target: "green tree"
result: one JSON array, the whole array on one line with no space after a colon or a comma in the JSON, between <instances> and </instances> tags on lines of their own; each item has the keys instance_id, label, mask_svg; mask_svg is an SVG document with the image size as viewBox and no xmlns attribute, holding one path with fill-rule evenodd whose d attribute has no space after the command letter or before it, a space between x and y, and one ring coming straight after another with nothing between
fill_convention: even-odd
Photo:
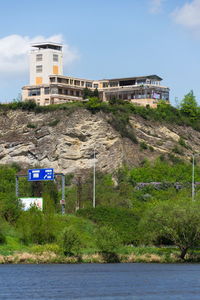
<instances>
[{"instance_id":1,"label":"green tree","mask_svg":"<svg viewBox=\"0 0 200 300\"><path fill-rule=\"evenodd\" d=\"M88 98L93 97L93 91L90 89L86 87L86 88L83 89L83 99L87 99Z\"/></svg>"},{"instance_id":2,"label":"green tree","mask_svg":"<svg viewBox=\"0 0 200 300\"><path fill-rule=\"evenodd\" d=\"M180 200L176 202L170 201L160 202L156 204L152 204L149 208L145 213L140 225L143 233L144 241L153 242L157 240L161 237L168 239L175 245L180 249L180 258L184 259L188 249L195 247L200 245L200 204L198 201L192 202L190 198L186 200Z\"/></svg>"},{"instance_id":3,"label":"green tree","mask_svg":"<svg viewBox=\"0 0 200 300\"><path fill-rule=\"evenodd\" d=\"M181 103L180 106L181 111L186 115L192 118L196 118L198 114L198 105L196 99L192 90L189 93L184 96L184 98Z\"/></svg>"}]
</instances>

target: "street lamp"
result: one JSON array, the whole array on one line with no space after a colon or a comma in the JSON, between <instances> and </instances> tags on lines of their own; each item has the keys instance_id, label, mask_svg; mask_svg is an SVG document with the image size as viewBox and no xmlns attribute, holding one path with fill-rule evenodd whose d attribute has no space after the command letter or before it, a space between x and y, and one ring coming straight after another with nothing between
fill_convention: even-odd
<instances>
[{"instance_id":1,"label":"street lamp","mask_svg":"<svg viewBox=\"0 0 200 300\"><path fill-rule=\"evenodd\" d=\"M198 154L194 154L193 152L192 157L192 201L196 200L195 199L195 155L200 155Z\"/></svg>"},{"instance_id":2,"label":"street lamp","mask_svg":"<svg viewBox=\"0 0 200 300\"><path fill-rule=\"evenodd\" d=\"M93 208L97 207L96 206L96 159L95 155L96 155L95 151L95 147L94 146L94 151L93 156L94 154L93 165Z\"/></svg>"}]
</instances>

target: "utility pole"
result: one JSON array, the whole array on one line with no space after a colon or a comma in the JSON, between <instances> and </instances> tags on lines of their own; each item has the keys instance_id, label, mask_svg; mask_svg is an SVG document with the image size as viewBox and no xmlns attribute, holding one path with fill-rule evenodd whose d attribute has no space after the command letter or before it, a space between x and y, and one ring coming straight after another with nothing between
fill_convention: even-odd
<instances>
[{"instance_id":1,"label":"utility pole","mask_svg":"<svg viewBox=\"0 0 200 300\"><path fill-rule=\"evenodd\" d=\"M81 201L82 203L81 199L82 201L82 184L81 175L78 175L77 178L77 196L76 207L76 211L80 209L82 204Z\"/></svg>"},{"instance_id":2,"label":"utility pole","mask_svg":"<svg viewBox=\"0 0 200 300\"><path fill-rule=\"evenodd\" d=\"M94 152L93 167L93 208L97 207L96 206L96 167L95 162L96 164L95 158L96 160L95 155L95 149L94 147Z\"/></svg>"},{"instance_id":3,"label":"utility pole","mask_svg":"<svg viewBox=\"0 0 200 300\"><path fill-rule=\"evenodd\" d=\"M195 181L194 183L195 179L195 174L194 170L195 166L195 156L193 153L192 158L192 201L196 200L194 199L195 195Z\"/></svg>"},{"instance_id":4,"label":"utility pole","mask_svg":"<svg viewBox=\"0 0 200 300\"><path fill-rule=\"evenodd\" d=\"M61 211L64 216L65 212L65 175L62 173L60 174L62 179L61 178L62 182L62 194L61 207Z\"/></svg>"},{"instance_id":5,"label":"utility pole","mask_svg":"<svg viewBox=\"0 0 200 300\"><path fill-rule=\"evenodd\" d=\"M200 153L193 153L192 156L192 201L195 201L195 155L199 155Z\"/></svg>"}]
</instances>

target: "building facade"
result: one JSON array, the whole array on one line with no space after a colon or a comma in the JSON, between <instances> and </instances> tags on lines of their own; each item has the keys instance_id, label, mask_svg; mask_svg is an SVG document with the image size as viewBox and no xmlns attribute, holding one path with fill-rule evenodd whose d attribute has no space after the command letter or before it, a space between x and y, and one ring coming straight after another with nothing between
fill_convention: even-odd
<instances>
[{"instance_id":1,"label":"building facade","mask_svg":"<svg viewBox=\"0 0 200 300\"><path fill-rule=\"evenodd\" d=\"M137 105L156 107L159 101L163 100L169 103L169 88L161 85L162 78L156 75L122 78L95 80L90 80L81 78L77 78L63 75L63 65L62 61L63 57L62 52L62 45L54 43L41 43L39 44L34 44L30 54L30 84L22 88L22 100L25 101L33 100L39 105L45 106L43 105L57 104L76 101L83 101L83 92L86 87L92 90L98 89L99 95L102 101L109 101L113 99L119 99L131 102Z\"/></svg>"}]
</instances>

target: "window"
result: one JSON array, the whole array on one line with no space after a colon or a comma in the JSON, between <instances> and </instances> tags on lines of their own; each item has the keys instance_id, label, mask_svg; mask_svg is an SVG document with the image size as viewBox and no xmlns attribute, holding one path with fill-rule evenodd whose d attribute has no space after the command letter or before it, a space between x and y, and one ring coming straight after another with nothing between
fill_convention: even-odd
<instances>
[{"instance_id":1,"label":"window","mask_svg":"<svg viewBox=\"0 0 200 300\"><path fill-rule=\"evenodd\" d=\"M98 84L94 84L94 88L97 89L98 89Z\"/></svg>"},{"instance_id":2,"label":"window","mask_svg":"<svg viewBox=\"0 0 200 300\"><path fill-rule=\"evenodd\" d=\"M48 88L50 87L45 87L44 89L44 93L45 95L49 94L50 89Z\"/></svg>"},{"instance_id":3,"label":"window","mask_svg":"<svg viewBox=\"0 0 200 300\"><path fill-rule=\"evenodd\" d=\"M74 85L79 86L80 86L80 81L76 80L74 81Z\"/></svg>"},{"instance_id":4,"label":"window","mask_svg":"<svg viewBox=\"0 0 200 300\"><path fill-rule=\"evenodd\" d=\"M62 81L61 82L65 84L68 84L69 82L69 80L67 79L62 79Z\"/></svg>"},{"instance_id":5,"label":"window","mask_svg":"<svg viewBox=\"0 0 200 300\"><path fill-rule=\"evenodd\" d=\"M79 91L76 91L76 96L79 97Z\"/></svg>"},{"instance_id":6,"label":"window","mask_svg":"<svg viewBox=\"0 0 200 300\"><path fill-rule=\"evenodd\" d=\"M92 83L90 82L86 82L86 87L91 88L92 87Z\"/></svg>"},{"instance_id":7,"label":"window","mask_svg":"<svg viewBox=\"0 0 200 300\"><path fill-rule=\"evenodd\" d=\"M110 82L110 87L114 87L118 86L118 82L116 81L112 81L114 82Z\"/></svg>"},{"instance_id":8,"label":"window","mask_svg":"<svg viewBox=\"0 0 200 300\"><path fill-rule=\"evenodd\" d=\"M74 80L70 79L70 85L73 85L73 81Z\"/></svg>"},{"instance_id":9,"label":"window","mask_svg":"<svg viewBox=\"0 0 200 300\"><path fill-rule=\"evenodd\" d=\"M169 99L169 93L167 91L166 93L162 93L161 99L168 101Z\"/></svg>"},{"instance_id":10,"label":"window","mask_svg":"<svg viewBox=\"0 0 200 300\"><path fill-rule=\"evenodd\" d=\"M84 86L84 81L81 81L81 86Z\"/></svg>"},{"instance_id":11,"label":"window","mask_svg":"<svg viewBox=\"0 0 200 300\"><path fill-rule=\"evenodd\" d=\"M36 60L37 62L42 61L42 59L43 55L41 54L37 54L36 56Z\"/></svg>"},{"instance_id":12,"label":"window","mask_svg":"<svg viewBox=\"0 0 200 300\"><path fill-rule=\"evenodd\" d=\"M137 84L140 85L146 84L146 79L139 79L141 80L137 80Z\"/></svg>"},{"instance_id":13,"label":"window","mask_svg":"<svg viewBox=\"0 0 200 300\"><path fill-rule=\"evenodd\" d=\"M57 54L53 54L53 62L58 62L58 55Z\"/></svg>"},{"instance_id":14,"label":"window","mask_svg":"<svg viewBox=\"0 0 200 300\"><path fill-rule=\"evenodd\" d=\"M50 82L55 82L56 81L55 77L51 77L50 80Z\"/></svg>"},{"instance_id":15,"label":"window","mask_svg":"<svg viewBox=\"0 0 200 300\"><path fill-rule=\"evenodd\" d=\"M58 89L56 88L51 88L51 94L58 94Z\"/></svg>"},{"instance_id":16,"label":"window","mask_svg":"<svg viewBox=\"0 0 200 300\"><path fill-rule=\"evenodd\" d=\"M109 87L108 86L108 82L103 82L103 88Z\"/></svg>"},{"instance_id":17,"label":"window","mask_svg":"<svg viewBox=\"0 0 200 300\"><path fill-rule=\"evenodd\" d=\"M137 84L135 83L137 82L133 79L129 80L120 80L119 82L119 86L129 86Z\"/></svg>"},{"instance_id":18,"label":"window","mask_svg":"<svg viewBox=\"0 0 200 300\"><path fill-rule=\"evenodd\" d=\"M30 89L28 93L29 96L39 96L40 94L40 88L35 88L37 89Z\"/></svg>"},{"instance_id":19,"label":"window","mask_svg":"<svg viewBox=\"0 0 200 300\"><path fill-rule=\"evenodd\" d=\"M160 85L160 82L155 80L151 80L151 84L154 85Z\"/></svg>"},{"instance_id":20,"label":"window","mask_svg":"<svg viewBox=\"0 0 200 300\"><path fill-rule=\"evenodd\" d=\"M36 71L37 73L41 73L42 71L42 65L37 65L36 67Z\"/></svg>"}]
</instances>

